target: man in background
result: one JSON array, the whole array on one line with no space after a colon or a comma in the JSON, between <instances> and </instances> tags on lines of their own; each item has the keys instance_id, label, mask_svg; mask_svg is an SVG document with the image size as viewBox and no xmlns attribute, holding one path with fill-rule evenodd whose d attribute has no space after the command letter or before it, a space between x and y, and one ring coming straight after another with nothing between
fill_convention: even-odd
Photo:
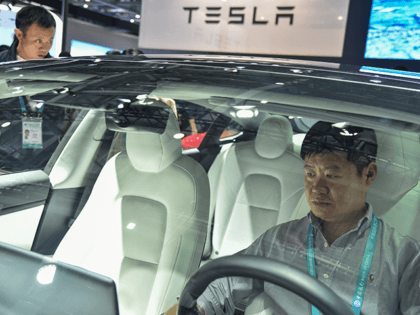
<instances>
[{"instance_id":1,"label":"man in background","mask_svg":"<svg viewBox=\"0 0 420 315\"><path fill-rule=\"evenodd\" d=\"M10 48L0 53L0 62L31 59L36 59L51 58L49 51L51 48L55 34L56 24L52 14L42 7L30 5L23 8L17 13L15 22L16 26L14 40Z\"/></svg>"},{"instance_id":2,"label":"man in background","mask_svg":"<svg viewBox=\"0 0 420 315\"><path fill-rule=\"evenodd\" d=\"M60 141L77 115L77 112L46 105L41 109L36 106L37 102L32 100L29 96L20 96L15 98L0 100L0 123L10 123L1 130L0 145L0 172L7 173L43 169L55 151ZM0 68L1 62L50 58L49 51L52 45L56 28L56 23L51 13L42 7L30 5L22 8L16 15L16 24L14 40L9 49L0 53ZM42 126L39 134L42 141L42 148L29 148L24 145L25 135L22 116L34 119L42 119Z\"/></svg>"}]
</instances>

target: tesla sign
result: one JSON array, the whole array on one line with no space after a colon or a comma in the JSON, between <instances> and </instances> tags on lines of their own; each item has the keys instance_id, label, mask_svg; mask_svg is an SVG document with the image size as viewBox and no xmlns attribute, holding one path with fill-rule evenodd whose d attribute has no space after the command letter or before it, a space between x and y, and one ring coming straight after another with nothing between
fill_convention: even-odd
<instances>
[{"instance_id":1,"label":"tesla sign","mask_svg":"<svg viewBox=\"0 0 420 315\"><path fill-rule=\"evenodd\" d=\"M341 57L343 48L349 0L280 0L276 1L258 0L175 0L168 1L162 0L143 0L142 9L142 19L140 25L140 48L224 52L314 56L320 56Z\"/></svg>"}]
</instances>

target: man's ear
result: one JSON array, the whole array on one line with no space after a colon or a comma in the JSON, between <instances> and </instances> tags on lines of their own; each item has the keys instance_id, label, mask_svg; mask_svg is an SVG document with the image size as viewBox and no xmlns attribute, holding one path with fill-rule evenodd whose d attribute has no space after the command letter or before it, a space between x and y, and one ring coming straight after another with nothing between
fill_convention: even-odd
<instances>
[{"instance_id":1,"label":"man's ear","mask_svg":"<svg viewBox=\"0 0 420 315\"><path fill-rule=\"evenodd\" d=\"M21 41L24 36L23 32L20 30L20 29L16 28L15 27L14 32L18 40Z\"/></svg>"},{"instance_id":2,"label":"man's ear","mask_svg":"<svg viewBox=\"0 0 420 315\"><path fill-rule=\"evenodd\" d=\"M371 162L365 169L366 183L369 188L373 183L377 175L378 169L378 167L376 163L375 162Z\"/></svg>"}]
</instances>

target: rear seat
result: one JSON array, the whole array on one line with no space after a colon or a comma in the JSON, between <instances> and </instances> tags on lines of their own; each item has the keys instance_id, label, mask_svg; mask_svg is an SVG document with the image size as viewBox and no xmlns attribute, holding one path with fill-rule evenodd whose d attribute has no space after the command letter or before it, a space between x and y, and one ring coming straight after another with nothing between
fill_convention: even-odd
<instances>
[{"instance_id":1,"label":"rear seat","mask_svg":"<svg viewBox=\"0 0 420 315\"><path fill-rule=\"evenodd\" d=\"M420 142L417 135L404 132L398 133L390 133L382 131L376 131L378 145L377 162L379 171L373 185L368 189L367 200L373 207L375 215L383 219L391 225L396 228L404 235L410 236L420 241L420 229L414 224L419 221L420 197L420 187L416 186L418 184L420 173L420 162L418 158L420 155ZM311 210L303 193L290 220L299 219L305 216ZM298 138L295 138L295 146L299 147Z\"/></svg>"},{"instance_id":2,"label":"rear seat","mask_svg":"<svg viewBox=\"0 0 420 315\"><path fill-rule=\"evenodd\" d=\"M255 140L231 145L221 152L209 171L212 198L210 218L214 217L214 227L212 235L209 227L205 254L212 259L232 254L247 247L255 239L269 228L278 224L288 221L300 197L304 191L303 180L303 162L298 154L294 153L292 137L293 133L291 124L287 119L281 116L270 116L263 120Z\"/></svg>"}]
</instances>

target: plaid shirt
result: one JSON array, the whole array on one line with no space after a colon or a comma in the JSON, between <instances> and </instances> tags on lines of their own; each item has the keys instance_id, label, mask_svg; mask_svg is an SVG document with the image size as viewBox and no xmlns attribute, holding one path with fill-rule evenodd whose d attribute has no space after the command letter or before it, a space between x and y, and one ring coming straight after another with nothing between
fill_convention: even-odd
<instances>
[{"instance_id":1,"label":"plaid shirt","mask_svg":"<svg viewBox=\"0 0 420 315\"><path fill-rule=\"evenodd\" d=\"M368 212L359 222L356 228L343 235L329 246L320 229L320 219L309 214L304 218L279 225L270 229L261 236L251 245L239 254L256 255L278 260L291 265L307 273L306 239L309 223L314 224L314 245L316 265L317 279L329 287L351 307L372 219L373 207L369 206ZM401 235L399 231L379 219L379 228L377 241L361 310L361 314L367 315L376 314L420 314L420 243L412 238ZM237 277L219 279L213 282L199 298L198 303L207 315L233 315L235 305L245 298L249 297L251 302L255 296L264 291L273 306L270 310L275 314L311 314L311 306L308 302L287 290L259 280Z\"/></svg>"}]
</instances>

